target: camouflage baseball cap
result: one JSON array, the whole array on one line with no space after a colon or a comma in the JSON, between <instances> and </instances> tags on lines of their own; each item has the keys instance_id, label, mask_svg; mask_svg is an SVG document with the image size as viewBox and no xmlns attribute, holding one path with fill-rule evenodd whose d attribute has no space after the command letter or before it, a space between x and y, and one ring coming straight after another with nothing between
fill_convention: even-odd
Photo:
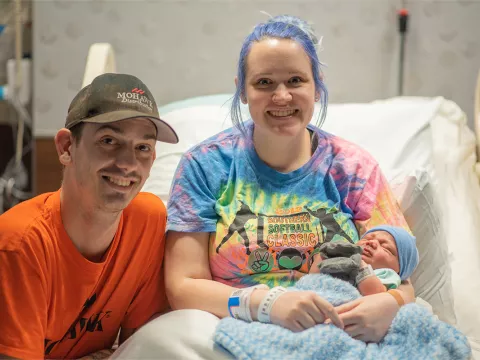
<instances>
[{"instance_id":1,"label":"camouflage baseball cap","mask_svg":"<svg viewBox=\"0 0 480 360\"><path fill-rule=\"evenodd\" d=\"M151 93L144 83L134 76L126 74L107 73L99 76L94 79L91 84L84 87L75 97L70 104L66 120L65 127L69 129L81 122L96 123L107 123L141 117L147 118L153 122L157 129L157 140L173 144L178 143L178 136L171 126L164 121L160 119L157 106Z\"/></svg>"}]
</instances>

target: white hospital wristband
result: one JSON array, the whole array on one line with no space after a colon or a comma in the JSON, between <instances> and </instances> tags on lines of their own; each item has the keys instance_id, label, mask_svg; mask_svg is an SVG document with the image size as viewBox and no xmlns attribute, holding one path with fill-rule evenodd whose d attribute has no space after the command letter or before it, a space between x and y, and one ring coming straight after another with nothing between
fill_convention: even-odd
<instances>
[{"instance_id":1,"label":"white hospital wristband","mask_svg":"<svg viewBox=\"0 0 480 360\"><path fill-rule=\"evenodd\" d=\"M257 317L259 322L266 323L271 323L270 316L271 310L276 300L283 294L288 290L282 287L275 287L271 289L263 299L258 308Z\"/></svg>"},{"instance_id":2,"label":"white hospital wristband","mask_svg":"<svg viewBox=\"0 0 480 360\"><path fill-rule=\"evenodd\" d=\"M360 269L357 276L356 277L355 281L356 285L360 284L361 282L367 278L375 275L374 271L371 265L369 264L365 267Z\"/></svg>"},{"instance_id":3,"label":"white hospital wristband","mask_svg":"<svg viewBox=\"0 0 480 360\"><path fill-rule=\"evenodd\" d=\"M250 309L250 301L252 292L257 289L268 289L268 286L261 284L250 287L239 289L234 290L231 295L228 301L228 309L231 317L249 322L253 321L252 320Z\"/></svg>"},{"instance_id":4,"label":"white hospital wristband","mask_svg":"<svg viewBox=\"0 0 480 360\"><path fill-rule=\"evenodd\" d=\"M250 307L251 297L253 292L257 289L269 290L269 286L262 284L261 284L246 289L246 290L243 295L245 296L245 309L246 319L243 319L248 322L252 322L253 320L251 314Z\"/></svg>"}]
</instances>

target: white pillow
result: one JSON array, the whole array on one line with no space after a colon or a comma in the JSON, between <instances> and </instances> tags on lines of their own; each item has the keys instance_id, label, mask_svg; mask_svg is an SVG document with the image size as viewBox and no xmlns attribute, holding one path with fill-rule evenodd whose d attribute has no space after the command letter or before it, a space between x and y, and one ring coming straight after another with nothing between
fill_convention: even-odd
<instances>
[{"instance_id":1,"label":"white pillow","mask_svg":"<svg viewBox=\"0 0 480 360\"><path fill-rule=\"evenodd\" d=\"M156 159L151 170L150 175L144 185L142 191L150 192L158 196L166 203L168 199L171 185L175 171L184 152L200 142L214 135L224 129L231 127L231 123L228 106L208 105L203 106L195 106L173 110L160 117L166 121L174 128L179 137L179 144L170 144L157 142L156 149Z\"/></svg>"},{"instance_id":2,"label":"white pillow","mask_svg":"<svg viewBox=\"0 0 480 360\"><path fill-rule=\"evenodd\" d=\"M445 227L441 223L442 215L437 194L426 170L420 169L410 173L399 172L394 178L390 180L390 184L411 229L417 240L417 246L421 261L411 277L416 296L428 302L432 307L435 314L442 320L454 325L456 324L456 319L454 307L454 299L451 278L451 271Z\"/></svg>"}]
</instances>

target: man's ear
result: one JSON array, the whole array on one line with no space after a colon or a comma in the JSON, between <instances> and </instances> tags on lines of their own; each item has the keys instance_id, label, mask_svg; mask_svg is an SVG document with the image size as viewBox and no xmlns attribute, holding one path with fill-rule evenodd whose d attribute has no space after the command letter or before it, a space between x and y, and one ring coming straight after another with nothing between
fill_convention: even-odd
<instances>
[{"instance_id":1,"label":"man's ear","mask_svg":"<svg viewBox=\"0 0 480 360\"><path fill-rule=\"evenodd\" d=\"M240 98L243 104L247 104L247 100L243 91L242 93L241 91ZM239 77L235 76L235 85L237 89L238 87L238 78Z\"/></svg>"},{"instance_id":2,"label":"man's ear","mask_svg":"<svg viewBox=\"0 0 480 360\"><path fill-rule=\"evenodd\" d=\"M65 128L61 128L57 133L55 137L55 144L58 156L61 164L65 166L69 165L72 161L71 154L71 149L73 142L73 137L70 131Z\"/></svg>"}]
</instances>

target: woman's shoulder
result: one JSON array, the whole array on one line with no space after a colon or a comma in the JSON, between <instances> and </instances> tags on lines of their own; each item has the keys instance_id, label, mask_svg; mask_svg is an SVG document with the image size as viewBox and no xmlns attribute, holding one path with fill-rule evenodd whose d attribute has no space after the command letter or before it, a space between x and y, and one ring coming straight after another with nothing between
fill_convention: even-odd
<instances>
[{"instance_id":1,"label":"woman's shoulder","mask_svg":"<svg viewBox=\"0 0 480 360\"><path fill-rule=\"evenodd\" d=\"M184 157L194 158L198 160L214 157L220 157L225 158L225 156L230 157L227 155L233 156L233 153L243 144L242 133L234 127L231 127L220 132L204 140L193 146L185 152Z\"/></svg>"},{"instance_id":2,"label":"woman's shoulder","mask_svg":"<svg viewBox=\"0 0 480 360\"><path fill-rule=\"evenodd\" d=\"M318 147L330 153L332 161L339 163L354 164L363 165L364 167L375 168L378 164L372 155L365 149L361 146L351 141L313 126L312 128L316 133L318 137Z\"/></svg>"}]
</instances>

